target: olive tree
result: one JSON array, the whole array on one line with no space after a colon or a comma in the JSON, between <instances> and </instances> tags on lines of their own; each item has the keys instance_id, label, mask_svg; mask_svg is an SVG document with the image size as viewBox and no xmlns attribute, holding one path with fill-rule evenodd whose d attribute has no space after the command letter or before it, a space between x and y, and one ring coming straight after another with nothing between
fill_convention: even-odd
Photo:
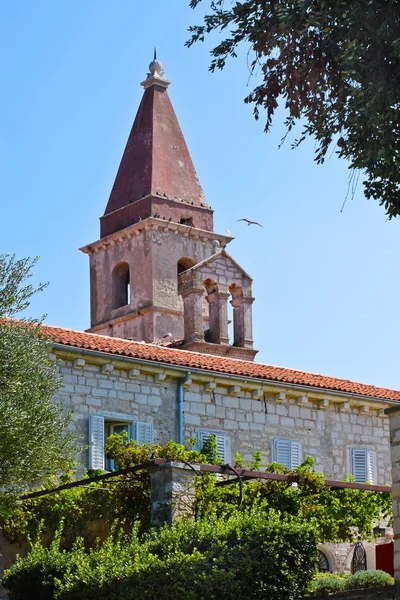
<instances>
[{"instance_id":1,"label":"olive tree","mask_svg":"<svg viewBox=\"0 0 400 600\"><path fill-rule=\"evenodd\" d=\"M36 288L25 282L31 275L36 259L17 259L13 256L0 255L0 510L5 510L21 491L34 483L38 483L70 467L76 452L73 436L68 429L69 417L60 405L52 402L53 395L60 387L61 383L55 372L55 363L51 359L51 347L42 330L41 320L24 318L16 319L17 315L28 308L31 297L46 286L41 284Z\"/></svg>"}]
</instances>

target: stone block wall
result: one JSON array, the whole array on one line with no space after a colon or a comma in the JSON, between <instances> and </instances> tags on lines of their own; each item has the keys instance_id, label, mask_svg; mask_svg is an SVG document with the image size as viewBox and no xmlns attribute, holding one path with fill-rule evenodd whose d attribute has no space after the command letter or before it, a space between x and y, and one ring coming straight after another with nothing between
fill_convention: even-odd
<instances>
[{"instance_id":1,"label":"stone block wall","mask_svg":"<svg viewBox=\"0 0 400 600\"><path fill-rule=\"evenodd\" d=\"M385 411L389 418L390 430L391 459L392 471L392 497L393 519L394 541L394 572L396 581L400 582L400 407L390 407Z\"/></svg>"},{"instance_id":2,"label":"stone block wall","mask_svg":"<svg viewBox=\"0 0 400 600\"><path fill-rule=\"evenodd\" d=\"M263 465L271 462L274 437L301 441L303 458L308 455L314 456L316 469L323 472L328 478L343 479L350 472L349 449L353 444L374 449L376 460L377 484L390 483L389 423L387 417L382 415L382 406L360 407L320 392L299 396L300 392L289 389L280 392L267 382L261 388L249 380L234 380L217 376L213 382L207 375L193 374L184 390L184 441L188 441L200 428L223 432L229 437L231 451L230 462L234 461L235 452L240 452L245 461L251 461L254 451L261 451ZM65 353L57 357L59 373L63 377L64 387L55 398L72 412L73 425L86 444L88 440L88 415L120 416L153 424L155 443L165 444L169 439L177 439L177 380L184 375L184 371L145 364L136 365L128 361L123 362L117 358L110 363L92 356L76 359L77 355ZM80 458L87 465L87 451Z\"/></svg>"}]
</instances>

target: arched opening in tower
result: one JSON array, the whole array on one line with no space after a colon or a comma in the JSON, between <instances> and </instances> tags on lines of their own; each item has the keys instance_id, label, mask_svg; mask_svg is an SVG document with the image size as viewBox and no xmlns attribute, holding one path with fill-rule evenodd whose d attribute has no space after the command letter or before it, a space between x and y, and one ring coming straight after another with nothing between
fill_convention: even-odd
<instances>
[{"instance_id":1,"label":"arched opening in tower","mask_svg":"<svg viewBox=\"0 0 400 600\"><path fill-rule=\"evenodd\" d=\"M128 263L122 262L117 265L113 270L112 275L112 287L113 309L116 309L128 305L130 302L130 271Z\"/></svg>"},{"instance_id":2,"label":"arched opening in tower","mask_svg":"<svg viewBox=\"0 0 400 600\"><path fill-rule=\"evenodd\" d=\"M178 261L177 266L177 272L178 276L185 271L189 269L195 265L197 263L192 259L187 257L183 257Z\"/></svg>"}]
</instances>

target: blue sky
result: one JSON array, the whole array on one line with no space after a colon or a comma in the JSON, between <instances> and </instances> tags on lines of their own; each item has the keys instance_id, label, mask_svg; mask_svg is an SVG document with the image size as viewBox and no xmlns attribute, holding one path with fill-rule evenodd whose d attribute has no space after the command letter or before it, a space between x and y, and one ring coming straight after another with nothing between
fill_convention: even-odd
<instances>
[{"instance_id":1,"label":"blue sky","mask_svg":"<svg viewBox=\"0 0 400 600\"><path fill-rule=\"evenodd\" d=\"M215 211L215 230L224 233L228 228L236 238L229 246L230 253L254 277L254 338L260 362L322 373L400 389L399 349L400 321L398 306L399 287L400 220L388 222L381 207L363 197L361 178L354 199L349 199L341 213L349 176L346 164L332 156L322 168L313 162L314 145L311 140L292 152L289 142L277 149L284 131L281 112L270 134L263 134L263 121L254 122L251 108L242 102L254 82L249 80L245 51L222 72L211 74L208 69L211 40L187 50L184 46L189 25L200 21L202 8L192 12L186 0L114 0L15 0L0 5L1 37L0 56L2 79L0 144L1 226L0 251L41 258L35 271L36 281L50 281L50 287L35 298L30 311L36 316L47 313L47 323L78 329L89 327L89 293L88 260L77 248L99 238L99 224L142 93L141 86L155 45L171 84L169 92L208 201ZM260 221L264 228L250 228L236 220L245 217Z\"/></svg>"}]
</instances>

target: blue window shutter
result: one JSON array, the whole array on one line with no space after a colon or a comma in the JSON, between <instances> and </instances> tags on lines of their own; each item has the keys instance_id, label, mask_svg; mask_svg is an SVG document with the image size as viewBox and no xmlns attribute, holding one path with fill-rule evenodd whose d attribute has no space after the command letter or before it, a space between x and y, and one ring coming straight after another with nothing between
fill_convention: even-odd
<instances>
[{"instance_id":1,"label":"blue window shutter","mask_svg":"<svg viewBox=\"0 0 400 600\"><path fill-rule=\"evenodd\" d=\"M301 445L300 442L296 441L291 441L291 469L297 468L300 464L302 459Z\"/></svg>"},{"instance_id":2,"label":"blue window shutter","mask_svg":"<svg viewBox=\"0 0 400 600\"><path fill-rule=\"evenodd\" d=\"M375 462L375 455L374 450L362 448L351 448L351 471L356 483L376 483Z\"/></svg>"},{"instance_id":3,"label":"blue window shutter","mask_svg":"<svg viewBox=\"0 0 400 600\"><path fill-rule=\"evenodd\" d=\"M377 480L375 470L375 456L373 451L372 450L368 450L368 472L367 481L372 484L376 483Z\"/></svg>"},{"instance_id":4,"label":"blue window shutter","mask_svg":"<svg viewBox=\"0 0 400 600\"><path fill-rule=\"evenodd\" d=\"M198 448L200 451L203 447L206 441L211 435L215 435L216 439L217 451L220 458L223 464L227 464L231 462L231 456L230 441L229 437L223 432L214 431L206 430L198 430L197 434L198 442Z\"/></svg>"},{"instance_id":5,"label":"blue window shutter","mask_svg":"<svg viewBox=\"0 0 400 600\"><path fill-rule=\"evenodd\" d=\"M89 416L89 469L100 469L104 470L105 466L104 461L104 418L100 416Z\"/></svg>"},{"instance_id":6,"label":"blue window shutter","mask_svg":"<svg viewBox=\"0 0 400 600\"><path fill-rule=\"evenodd\" d=\"M273 461L276 462L289 469L297 468L301 462L302 458L302 450L301 443L296 440L274 439L273 444Z\"/></svg>"},{"instance_id":7,"label":"blue window shutter","mask_svg":"<svg viewBox=\"0 0 400 600\"><path fill-rule=\"evenodd\" d=\"M149 443L153 443L153 425L150 423L136 422L136 427L135 438L138 443L142 444Z\"/></svg>"},{"instance_id":8,"label":"blue window shutter","mask_svg":"<svg viewBox=\"0 0 400 600\"><path fill-rule=\"evenodd\" d=\"M365 483L368 479L368 450L361 448L352 448L351 453L351 460L352 474L356 483Z\"/></svg>"},{"instance_id":9,"label":"blue window shutter","mask_svg":"<svg viewBox=\"0 0 400 600\"><path fill-rule=\"evenodd\" d=\"M291 464L290 457L290 440L275 439L273 443L273 461L278 463L289 469Z\"/></svg>"},{"instance_id":10,"label":"blue window shutter","mask_svg":"<svg viewBox=\"0 0 400 600\"><path fill-rule=\"evenodd\" d=\"M128 433L129 437L128 439L131 440L135 440L136 438L136 424L135 422L131 422L129 425L129 429Z\"/></svg>"}]
</instances>

